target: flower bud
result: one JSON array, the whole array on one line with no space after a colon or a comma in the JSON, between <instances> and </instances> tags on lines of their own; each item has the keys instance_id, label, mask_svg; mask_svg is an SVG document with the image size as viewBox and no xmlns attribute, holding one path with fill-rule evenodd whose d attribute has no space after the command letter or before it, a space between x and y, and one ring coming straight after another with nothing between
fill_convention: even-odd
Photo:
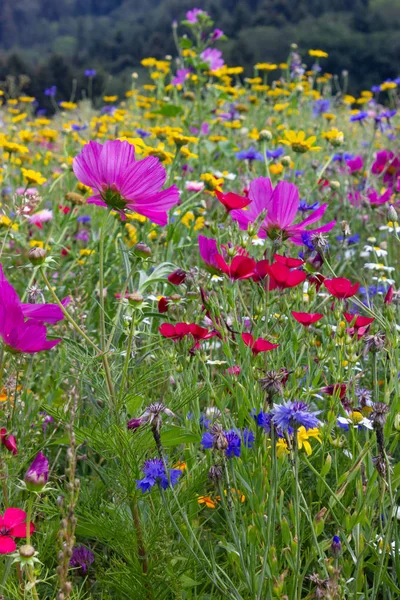
<instances>
[{"instance_id":1,"label":"flower bud","mask_svg":"<svg viewBox=\"0 0 400 600\"><path fill-rule=\"evenodd\" d=\"M393 205L390 205L388 208L388 215L389 221L397 222L398 220L398 216L396 211Z\"/></svg>"},{"instance_id":2,"label":"flower bud","mask_svg":"<svg viewBox=\"0 0 400 600\"><path fill-rule=\"evenodd\" d=\"M86 203L84 196L75 192L69 192L65 194L65 199L75 205L82 205Z\"/></svg>"},{"instance_id":3,"label":"flower bud","mask_svg":"<svg viewBox=\"0 0 400 600\"><path fill-rule=\"evenodd\" d=\"M262 141L271 141L273 137L271 131L263 129L263 130L260 131L259 136L259 140Z\"/></svg>"},{"instance_id":4,"label":"flower bud","mask_svg":"<svg viewBox=\"0 0 400 600\"><path fill-rule=\"evenodd\" d=\"M149 246L143 242L139 242L134 246L133 250L136 256L138 256L141 258L147 258L151 256L152 252Z\"/></svg>"},{"instance_id":5,"label":"flower bud","mask_svg":"<svg viewBox=\"0 0 400 600\"><path fill-rule=\"evenodd\" d=\"M140 307L144 301L144 297L138 292L134 292L132 293L127 295L126 297L128 300L129 304L136 307Z\"/></svg>"},{"instance_id":6,"label":"flower bud","mask_svg":"<svg viewBox=\"0 0 400 600\"><path fill-rule=\"evenodd\" d=\"M43 264L45 260L46 256L46 252L44 249L37 247L32 247L28 254L28 258L32 265L36 265L35 266Z\"/></svg>"},{"instance_id":7,"label":"flower bud","mask_svg":"<svg viewBox=\"0 0 400 600\"><path fill-rule=\"evenodd\" d=\"M290 166L291 162L291 157L287 155L286 155L281 158L281 164L286 167Z\"/></svg>"},{"instance_id":8,"label":"flower bud","mask_svg":"<svg viewBox=\"0 0 400 600\"><path fill-rule=\"evenodd\" d=\"M340 182L336 180L332 180L334 181L330 181L329 185L331 189L332 190L336 191L336 190L340 189Z\"/></svg>"},{"instance_id":9,"label":"flower bud","mask_svg":"<svg viewBox=\"0 0 400 600\"><path fill-rule=\"evenodd\" d=\"M36 492L41 492L48 480L49 470L49 462L42 452L40 452L36 457L27 471L25 475L24 480L28 490Z\"/></svg>"},{"instance_id":10,"label":"flower bud","mask_svg":"<svg viewBox=\"0 0 400 600\"><path fill-rule=\"evenodd\" d=\"M19 549L19 554L21 558L25 558L25 559L33 557L35 553L35 551L34 547L28 544L23 544Z\"/></svg>"}]
</instances>

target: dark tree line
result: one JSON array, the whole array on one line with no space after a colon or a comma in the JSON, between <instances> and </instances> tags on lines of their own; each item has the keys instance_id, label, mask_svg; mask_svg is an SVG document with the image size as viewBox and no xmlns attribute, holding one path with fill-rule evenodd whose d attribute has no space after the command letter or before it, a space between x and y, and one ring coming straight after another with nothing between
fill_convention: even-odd
<instances>
[{"instance_id":1,"label":"dark tree line","mask_svg":"<svg viewBox=\"0 0 400 600\"><path fill-rule=\"evenodd\" d=\"M57 85L59 99L69 99L73 80L77 78L79 94L87 86L83 74L85 68L95 68L98 72L93 89L95 96L116 91L120 93L128 86L131 72L139 68L141 59L146 56L162 57L175 52L171 32L172 19L182 19L186 11L195 5L209 11L218 27L224 30L230 40L221 46L228 64L242 64L250 74L256 61L283 61L287 57L290 42L296 42L304 52L309 48L323 48L329 52L329 57L323 64L327 71L338 73L344 69L350 71L350 89L368 88L386 78L398 77L400 69L400 0L270 0L56 0L0 0L0 77L10 73L27 73L31 80L28 91L46 105L43 89L52 85Z\"/></svg>"}]
</instances>

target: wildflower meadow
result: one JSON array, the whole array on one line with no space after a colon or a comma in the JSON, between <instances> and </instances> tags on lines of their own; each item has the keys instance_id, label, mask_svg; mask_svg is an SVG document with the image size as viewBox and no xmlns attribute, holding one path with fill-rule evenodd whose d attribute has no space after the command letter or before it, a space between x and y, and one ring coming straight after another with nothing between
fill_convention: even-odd
<instances>
[{"instance_id":1,"label":"wildflower meadow","mask_svg":"<svg viewBox=\"0 0 400 600\"><path fill-rule=\"evenodd\" d=\"M24 77L9 77L0 87L0 363L0 597L4 600L164 599L195 600L395 600L400 598L400 472L398 442L400 435L400 282L397 268L400 257L400 121L398 116L400 79L382 81L354 96L348 93L348 73L326 74L324 50L289 46L285 64L257 63L250 78L240 66L225 65L223 51L225 36L204 10L193 8L172 29L177 55L142 59L149 76L143 81L134 73L125 97L104 96L101 107L93 105L91 92L96 70L86 70L87 93L63 99L54 85L45 92L53 104L54 115L43 114L35 99L24 94Z\"/></svg>"}]
</instances>

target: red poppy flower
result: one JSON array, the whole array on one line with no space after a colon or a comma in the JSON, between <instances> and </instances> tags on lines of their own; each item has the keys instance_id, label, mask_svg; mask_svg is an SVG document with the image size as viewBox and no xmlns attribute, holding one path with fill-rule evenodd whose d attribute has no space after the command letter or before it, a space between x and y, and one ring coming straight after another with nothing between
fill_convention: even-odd
<instances>
[{"instance_id":1,"label":"red poppy flower","mask_svg":"<svg viewBox=\"0 0 400 600\"><path fill-rule=\"evenodd\" d=\"M190 333L190 325L182 322L183 323L177 323L174 327L174 325L168 323L164 323L159 327L159 331L163 337L172 339L176 341L181 340Z\"/></svg>"},{"instance_id":2,"label":"red poppy flower","mask_svg":"<svg viewBox=\"0 0 400 600\"><path fill-rule=\"evenodd\" d=\"M12 435L8 435L7 432L6 428L2 428L0 431L0 441L2 445L4 445L6 449L14 455L18 455L18 451L15 437Z\"/></svg>"},{"instance_id":3,"label":"red poppy flower","mask_svg":"<svg viewBox=\"0 0 400 600\"><path fill-rule=\"evenodd\" d=\"M175 285L179 285L185 281L187 275L185 271L184 270L179 268L170 274L167 279L171 283Z\"/></svg>"},{"instance_id":4,"label":"red poppy flower","mask_svg":"<svg viewBox=\"0 0 400 600\"><path fill-rule=\"evenodd\" d=\"M252 354L256 355L261 352L266 352L277 348L280 344L274 344L265 339L261 338L254 340L254 338L251 334L247 333L242 333L241 336L243 341L245 345L250 347L252 350Z\"/></svg>"},{"instance_id":5,"label":"red poppy flower","mask_svg":"<svg viewBox=\"0 0 400 600\"><path fill-rule=\"evenodd\" d=\"M347 313L343 313L346 320L350 325L351 323L353 327L357 329L360 328L364 328L371 324L375 319L374 318L370 318L363 316L358 315L354 315Z\"/></svg>"},{"instance_id":6,"label":"red poppy flower","mask_svg":"<svg viewBox=\"0 0 400 600\"><path fill-rule=\"evenodd\" d=\"M277 262L265 268L270 276L270 289L274 289L277 288L281 290L288 288L294 287L302 283L306 279L307 275L304 271L298 270L291 270L286 266Z\"/></svg>"},{"instance_id":7,"label":"red poppy flower","mask_svg":"<svg viewBox=\"0 0 400 600\"><path fill-rule=\"evenodd\" d=\"M297 258L293 258L284 256L278 254L274 254L274 258L276 262L286 266L287 267L291 269L296 268L304 264L305 261Z\"/></svg>"},{"instance_id":8,"label":"red poppy flower","mask_svg":"<svg viewBox=\"0 0 400 600\"><path fill-rule=\"evenodd\" d=\"M358 283L352 284L350 280L346 278L340 278L325 279L323 283L330 293L332 295L340 299L345 299L354 296L357 292L360 284Z\"/></svg>"},{"instance_id":9,"label":"red poppy flower","mask_svg":"<svg viewBox=\"0 0 400 600\"><path fill-rule=\"evenodd\" d=\"M324 315L320 313L312 313L298 312L292 311L291 313L294 318L300 323L306 327L307 327L323 318Z\"/></svg>"},{"instance_id":10,"label":"red poppy flower","mask_svg":"<svg viewBox=\"0 0 400 600\"><path fill-rule=\"evenodd\" d=\"M27 514L23 510L16 508L8 508L2 517L0 514L0 554L8 554L14 552L16 548L16 544L13 538L26 538L27 526L25 522ZM30 533L34 533L34 526L31 522L30 527Z\"/></svg>"},{"instance_id":11,"label":"red poppy flower","mask_svg":"<svg viewBox=\"0 0 400 600\"><path fill-rule=\"evenodd\" d=\"M237 194L231 192L227 193L216 191L216 195L219 201L222 203L228 213L229 211L236 209L243 209L251 203L251 199L247 197L243 197Z\"/></svg>"},{"instance_id":12,"label":"red poppy flower","mask_svg":"<svg viewBox=\"0 0 400 600\"><path fill-rule=\"evenodd\" d=\"M266 260L261 260L257 262L254 269L254 273L252 277L253 281L258 282L259 282L266 278L269 274L267 268L270 264L268 260L264 259Z\"/></svg>"},{"instance_id":13,"label":"red poppy flower","mask_svg":"<svg viewBox=\"0 0 400 600\"><path fill-rule=\"evenodd\" d=\"M240 255L235 256L232 261L230 265L228 265L222 255L216 253L215 258L217 263L222 272L229 276L230 279L234 280L247 279L253 276L256 263L253 259Z\"/></svg>"}]
</instances>

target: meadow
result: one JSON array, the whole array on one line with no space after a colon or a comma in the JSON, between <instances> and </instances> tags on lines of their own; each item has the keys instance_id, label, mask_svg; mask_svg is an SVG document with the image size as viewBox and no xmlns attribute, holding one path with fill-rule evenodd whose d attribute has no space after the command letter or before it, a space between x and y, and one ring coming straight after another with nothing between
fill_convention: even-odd
<instances>
[{"instance_id":1,"label":"meadow","mask_svg":"<svg viewBox=\"0 0 400 600\"><path fill-rule=\"evenodd\" d=\"M0 86L0 340L0 596L5 600L23 599L308 600L394 600L400 597L399 468L400 400L398 261L400 257L400 123L398 113L400 79L381 81L355 98L347 93L348 73L330 74L324 71L325 50L289 48L285 64L257 63L252 78L244 76L242 66L227 66L219 49L225 37L203 10L193 8L173 30L177 56L143 59L150 83L141 83L135 72L125 97L105 96L99 111L91 103L95 69L86 70L87 92L83 98L60 98L55 86L45 90L55 114L44 114L33 97L24 95L25 77L10 77Z\"/></svg>"}]
</instances>

